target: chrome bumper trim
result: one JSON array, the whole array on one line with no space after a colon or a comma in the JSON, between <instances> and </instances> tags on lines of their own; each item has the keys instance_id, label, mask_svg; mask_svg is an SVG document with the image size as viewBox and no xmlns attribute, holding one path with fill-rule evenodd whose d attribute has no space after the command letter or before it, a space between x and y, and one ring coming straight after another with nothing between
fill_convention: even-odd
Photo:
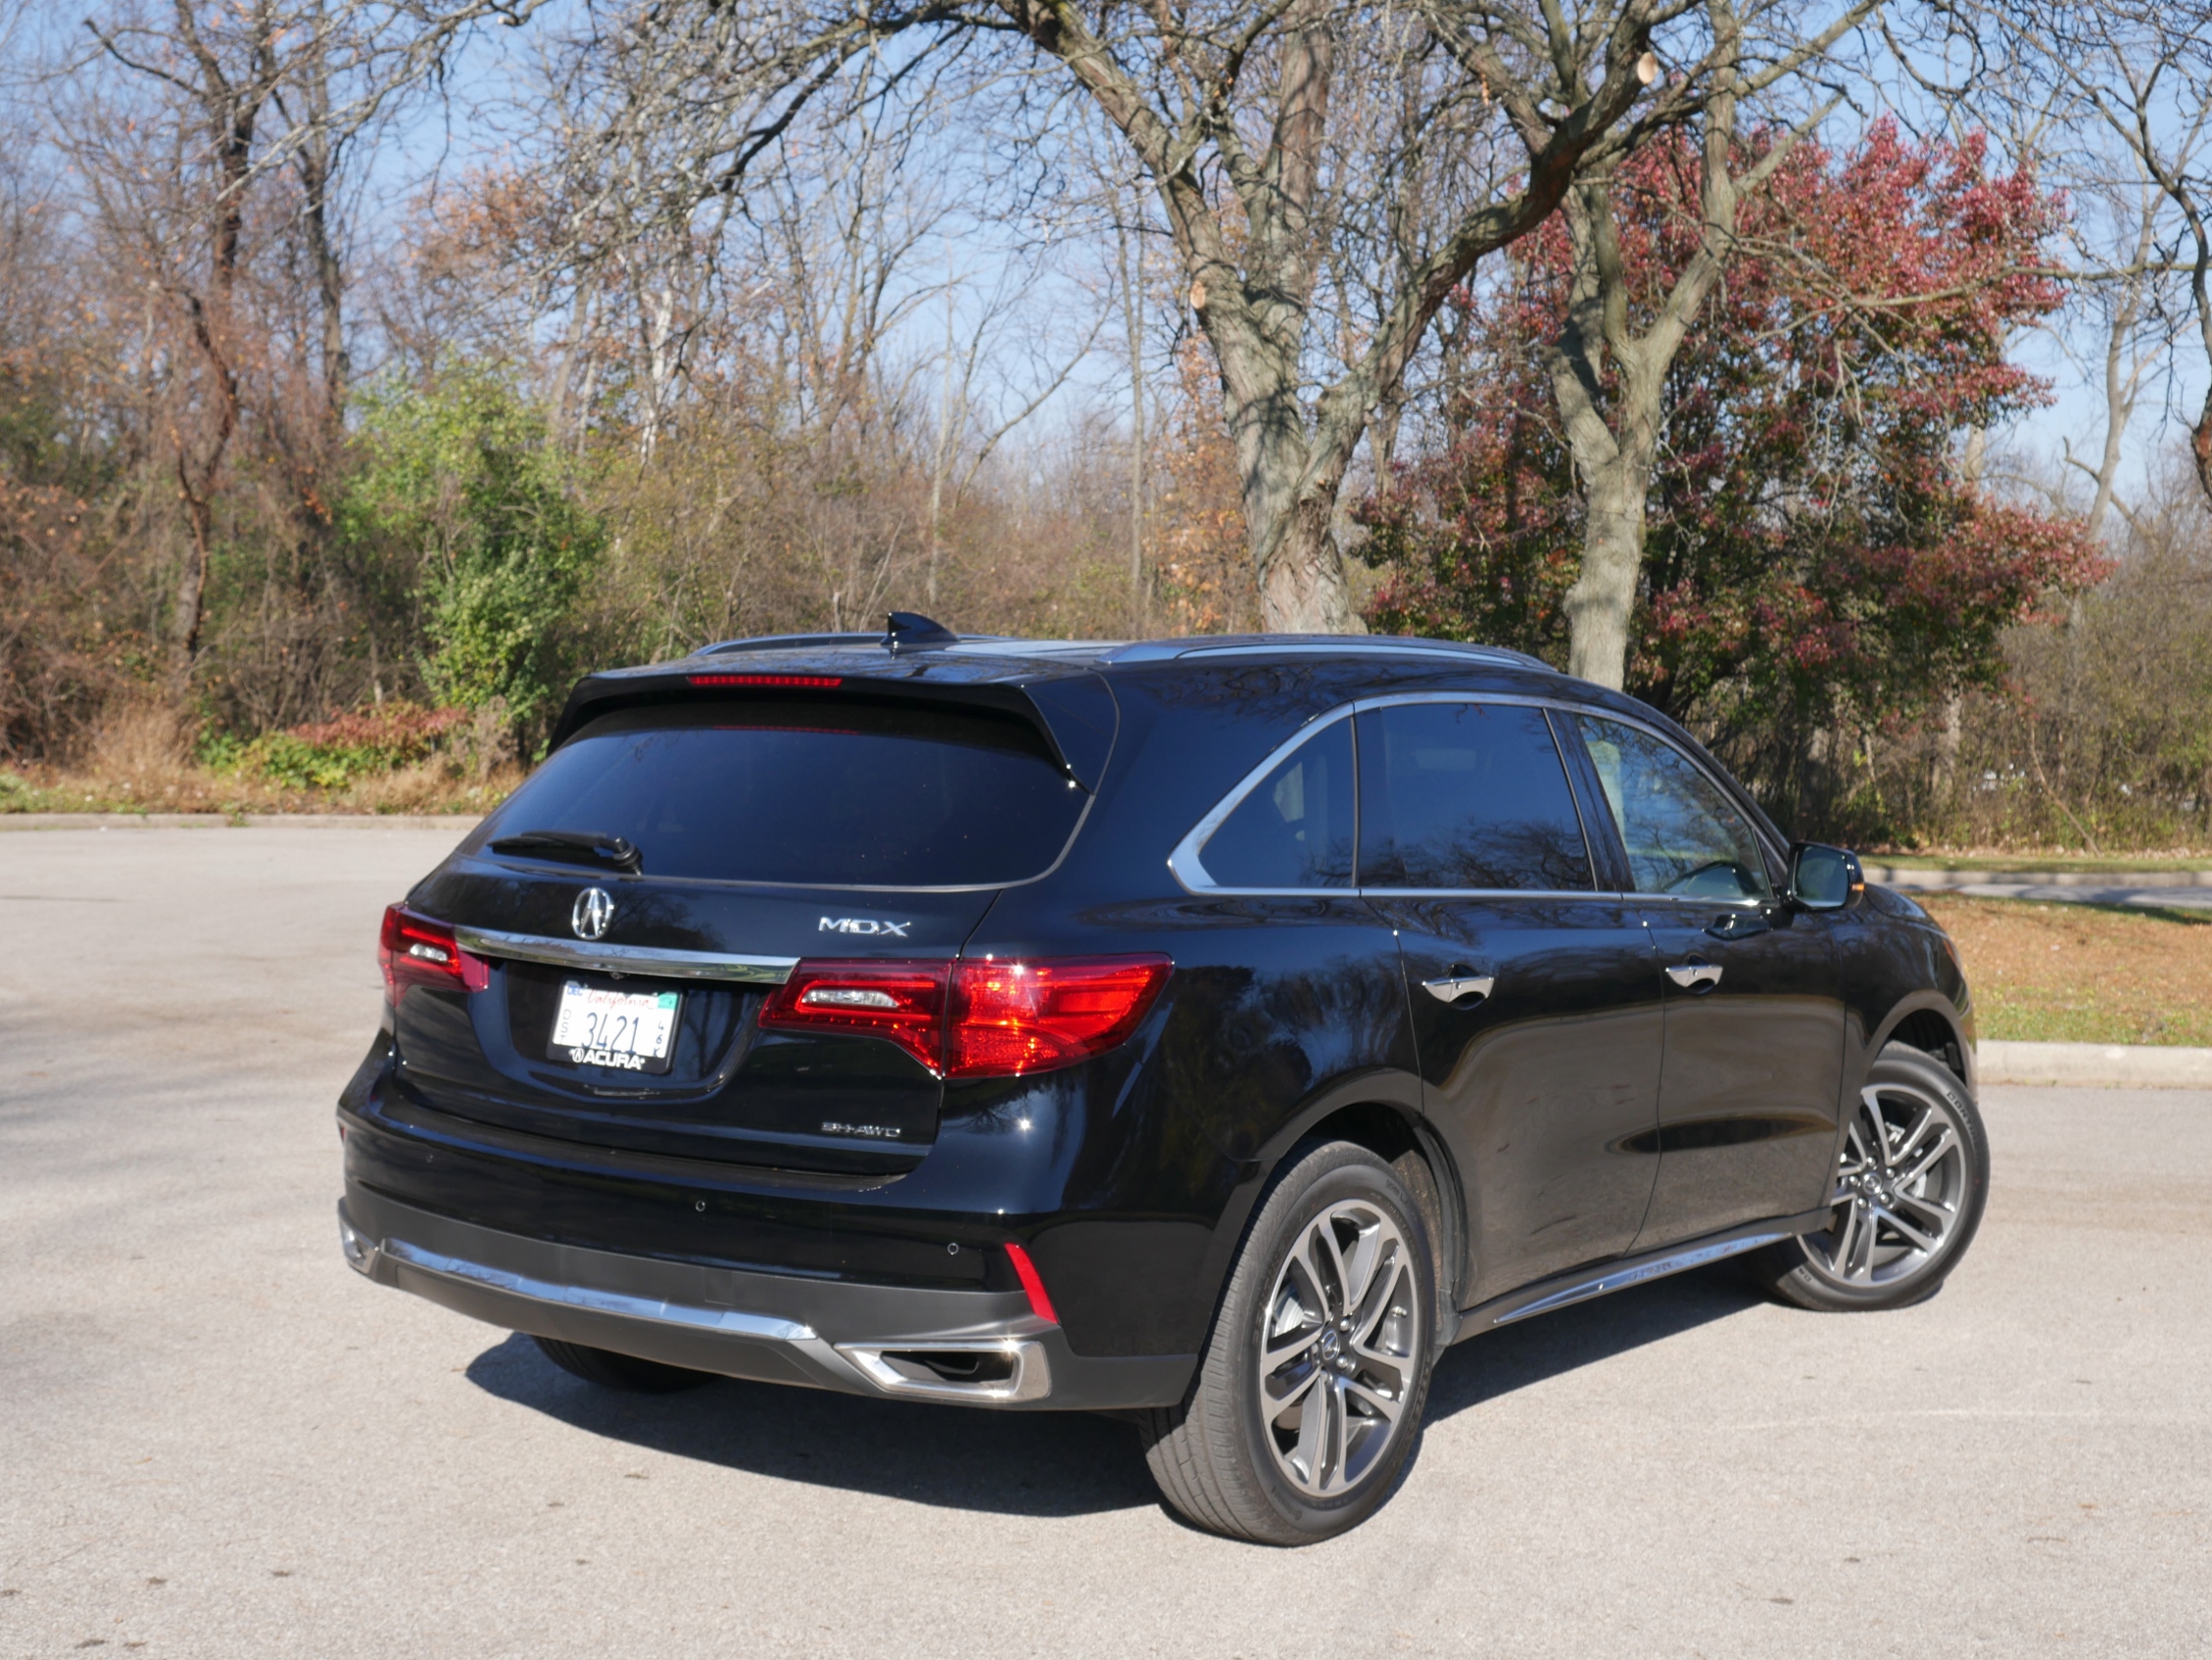
<instances>
[{"instance_id":1,"label":"chrome bumper trim","mask_svg":"<svg viewBox=\"0 0 2212 1660\"><path fill-rule=\"evenodd\" d=\"M667 978L713 980L776 986L786 982L800 959L793 957L745 955L588 943L459 926L453 931L461 948L480 956L517 959L590 971Z\"/></svg>"},{"instance_id":2,"label":"chrome bumper trim","mask_svg":"<svg viewBox=\"0 0 2212 1660\"><path fill-rule=\"evenodd\" d=\"M817 1337L812 1329L796 1322L735 1310L693 1307L582 1287L553 1283L428 1251L399 1240L384 1240L380 1247L380 1255L423 1272L480 1285L534 1300L742 1337L786 1343L812 1343Z\"/></svg>"}]
</instances>

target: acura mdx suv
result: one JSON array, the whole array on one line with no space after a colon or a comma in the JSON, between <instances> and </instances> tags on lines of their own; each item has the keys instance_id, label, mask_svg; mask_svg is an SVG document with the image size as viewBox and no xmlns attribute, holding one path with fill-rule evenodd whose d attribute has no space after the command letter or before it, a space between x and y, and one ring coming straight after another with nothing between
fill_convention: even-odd
<instances>
[{"instance_id":1,"label":"acura mdx suv","mask_svg":"<svg viewBox=\"0 0 2212 1660\"><path fill-rule=\"evenodd\" d=\"M1102 1410L1132 1419L1166 1501L1198 1526L1265 1543L1309 1542L1354 1525L1385 1500L1415 1450L1430 1372L1444 1345L1656 1277L1738 1257L1779 1297L1812 1310L1892 1309L1929 1296L1971 1241L1988 1184L1968 995L1951 943L1910 900L1865 884L1852 854L1789 841L1691 737L1644 705L1506 651L1419 640L1279 636L1084 644L972 637L901 613L886 633L745 640L580 682L534 775L383 918L383 1025L341 1100L343 1251L361 1274L535 1339L552 1361L595 1385L650 1392L723 1376L995 1408Z\"/></svg>"}]
</instances>

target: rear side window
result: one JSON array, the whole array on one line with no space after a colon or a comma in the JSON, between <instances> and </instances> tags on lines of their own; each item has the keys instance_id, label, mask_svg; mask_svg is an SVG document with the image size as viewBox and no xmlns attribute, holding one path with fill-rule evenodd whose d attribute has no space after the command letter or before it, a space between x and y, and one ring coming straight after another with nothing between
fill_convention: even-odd
<instances>
[{"instance_id":1,"label":"rear side window","mask_svg":"<svg viewBox=\"0 0 2212 1660\"><path fill-rule=\"evenodd\" d=\"M1352 721L1339 719L1307 741L1250 791L1201 846L1198 856L1207 876L1218 887L1266 889L1348 888L1352 885L1355 826Z\"/></svg>"},{"instance_id":2,"label":"rear side window","mask_svg":"<svg viewBox=\"0 0 2212 1660\"><path fill-rule=\"evenodd\" d=\"M1562 762L1543 713L1533 707L1472 703L1397 704L1358 716L1362 780L1360 880L1362 887L1436 889L1589 890L1593 886L1592 866Z\"/></svg>"},{"instance_id":3,"label":"rear side window","mask_svg":"<svg viewBox=\"0 0 2212 1660\"><path fill-rule=\"evenodd\" d=\"M638 847L645 875L804 886L956 887L1000 885L1034 878L1053 866L1077 825L1086 798L1058 768L1033 727L994 713L818 700L653 706L604 716L558 750L466 843L470 850L530 830L623 835Z\"/></svg>"}]
</instances>

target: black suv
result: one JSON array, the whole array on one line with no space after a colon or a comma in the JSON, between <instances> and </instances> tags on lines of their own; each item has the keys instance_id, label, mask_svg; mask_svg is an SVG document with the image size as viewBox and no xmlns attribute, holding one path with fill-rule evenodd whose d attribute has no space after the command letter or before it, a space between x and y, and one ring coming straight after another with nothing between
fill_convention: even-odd
<instances>
[{"instance_id":1,"label":"black suv","mask_svg":"<svg viewBox=\"0 0 2212 1660\"><path fill-rule=\"evenodd\" d=\"M1408 640L1269 636L1107 644L966 638L902 614L886 635L751 639L581 682L536 773L383 920L383 1029L342 1098L344 1252L364 1275L536 1339L557 1365L611 1388L671 1389L716 1374L916 1400L1129 1415L1169 1503L1198 1525L1263 1542L1306 1542L1350 1527L1383 1501L1413 1452L1433 1361L1454 1340L1664 1274L1740 1256L1783 1298L1814 1309L1892 1308L1929 1295L1969 1243L1988 1184L1967 992L1950 942L1917 906L1864 882L1850 853L1789 842L1686 733L1645 706L1502 650Z\"/></svg>"}]
</instances>

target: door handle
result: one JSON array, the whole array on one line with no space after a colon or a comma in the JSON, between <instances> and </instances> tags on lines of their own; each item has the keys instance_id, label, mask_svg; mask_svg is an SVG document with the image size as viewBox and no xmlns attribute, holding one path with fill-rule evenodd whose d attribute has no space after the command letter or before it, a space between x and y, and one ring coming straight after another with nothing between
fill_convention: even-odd
<instances>
[{"instance_id":1,"label":"door handle","mask_svg":"<svg viewBox=\"0 0 2212 1660\"><path fill-rule=\"evenodd\" d=\"M1460 972L1424 981L1424 988L1440 1002L1454 1003L1471 997L1478 1001L1486 1000L1493 990L1496 976Z\"/></svg>"},{"instance_id":2,"label":"door handle","mask_svg":"<svg viewBox=\"0 0 2212 1660\"><path fill-rule=\"evenodd\" d=\"M1678 987L1688 990L1706 990L1717 986L1722 976L1722 969L1718 966L1702 962L1694 961L1667 967L1663 972Z\"/></svg>"}]
</instances>

